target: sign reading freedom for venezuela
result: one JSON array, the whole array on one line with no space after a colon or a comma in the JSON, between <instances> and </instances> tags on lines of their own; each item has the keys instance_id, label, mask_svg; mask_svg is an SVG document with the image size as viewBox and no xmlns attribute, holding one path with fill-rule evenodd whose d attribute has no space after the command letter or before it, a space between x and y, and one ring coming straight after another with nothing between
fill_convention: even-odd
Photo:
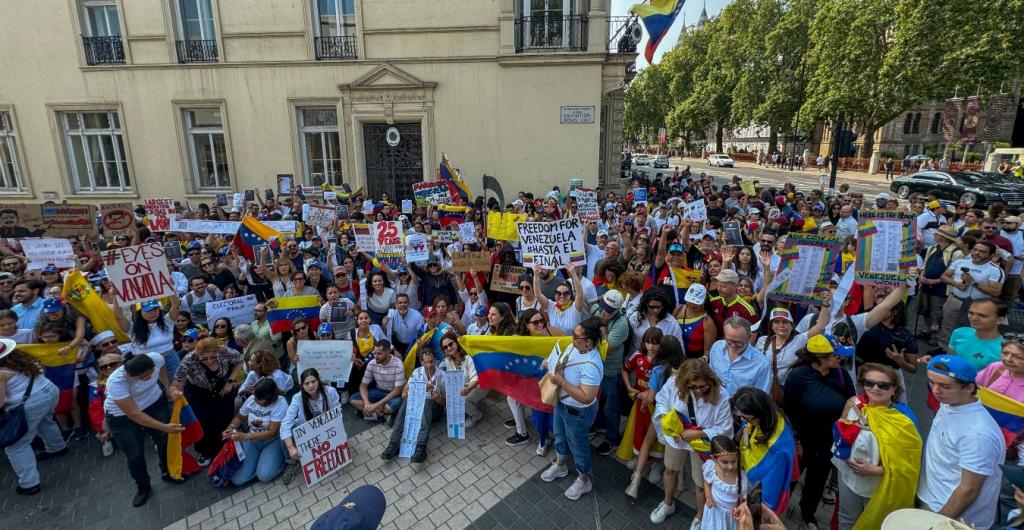
<instances>
[{"instance_id":1,"label":"sign reading freedom for venezuela","mask_svg":"<svg viewBox=\"0 0 1024 530\"><path fill-rule=\"evenodd\" d=\"M324 413L303 424L293 428L294 442L301 456L302 472L308 487L313 485L351 463L351 453L342 419L342 405Z\"/></svg>"},{"instance_id":2,"label":"sign reading freedom for venezuela","mask_svg":"<svg viewBox=\"0 0 1024 530\"><path fill-rule=\"evenodd\" d=\"M160 243L155 242L105 251L103 255L103 261L110 281L117 289L116 295L119 306L125 306L167 296L176 296L176 290L169 273L164 246Z\"/></svg>"},{"instance_id":3,"label":"sign reading freedom for venezuela","mask_svg":"<svg viewBox=\"0 0 1024 530\"><path fill-rule=\"evenodd\" d=\"M523 251L523 264L527 267L538 265L546 269L553 270L563 267L568 264L581 265L586 263L582 225L582 221L576 217L572 217L551 222L524 222L518 224L518 232Z\"/></svg>"}]
</instances>

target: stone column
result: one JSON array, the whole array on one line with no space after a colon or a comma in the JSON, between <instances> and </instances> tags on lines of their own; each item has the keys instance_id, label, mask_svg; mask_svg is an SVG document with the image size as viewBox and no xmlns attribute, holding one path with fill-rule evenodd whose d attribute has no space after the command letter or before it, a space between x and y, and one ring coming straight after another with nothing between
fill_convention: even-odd
<instances>
[{"instance_id":1,"label":"stone column","mask_svg":"<svg viewBox=\"0 0 1024 530\"><path fill-rule=\"evenodd\" d=\"M876 148L869 161L868 174L873 175L877 174L880 163L880 153Z\"/></svg>"}]
</instances>

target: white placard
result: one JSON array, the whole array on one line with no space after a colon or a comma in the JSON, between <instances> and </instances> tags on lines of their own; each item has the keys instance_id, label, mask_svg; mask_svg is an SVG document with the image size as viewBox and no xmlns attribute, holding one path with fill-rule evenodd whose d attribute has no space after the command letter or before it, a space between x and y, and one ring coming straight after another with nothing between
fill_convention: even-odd
<instances>
[{"instance_id":1,"label":"white placard","mask_svg":"<svg viewBox=\"0 0 1024 530\"><path fill-rule=\"evenodd\" d=\"M417 233L410 233L405 236L405 254L407 262L425 262L429 260L429 248L428 239L425 234Z\"/></svg>"},{"instance_id":2,"label":"white placard","mask_svg":"<svg viewBox=\"0 0 1024 530\"><path fill-rule=\"evenodd\" d=\"M787 287L788 293L811 297L818 280L826 250L821 246L799 245L799 257L795 260Z\"/></svg>"},{"instance_id":3,"label":"white placard","mask_svg":"<svg viewBox=\"0 0 1024 530\"><path fill-rule=\"evenodd\" d=\"M353 226L356 247L358 251L372 253L376 251L376 244L372 229L372 225L363 223L355 223Z\"/></svg>"},{"instance_id":4,"label":"white placard","mask_svg":"<svg viewBox=\"0 0 1024 530\"><path fill-rule=\"evenodd\" d=\"M324 228L333 227L336 222L337 209L332 205L324 205L308 204L308 210L305 214L305 222L310 225Z\"/></svg>"},{"instance_id":5,"label":"white placard","mask_svg":"<svg viewBox=\"0 0 1024 530\"><path fill-rule=\"evenodd\" d=\"M76 266L75 259L70 240L63 238L49 238L45 239L21 239L22 250L29 259L26 269L31 270L41 269L50 264L62 269L72 268Z\"/></svg>"},{"instance_id":6,"label":"white placard","mask_svg":"<svg viewBox=\"0 0 1024 530\"><path fill-rule=\"evenodd\" d=\"M465 385L465 373L461 370L451 370L443 373L446 404L447 424L448 437L451 439L465 439L465 397L460 392Z\"/></svg>"},{"instance_id":7,"label":"white placard","mask_svg":"<svg viewBox=\"0 0 1024 530\"><path fill-rule=\"evenodd\" d=\"M898 221L888 221L874 220L873 223L877 229L877 233L872 236L870 270L869 272L878 273L895 274L899 273L899 263L903 254L903 225Z\"/></svg>"},{"instance_id":8,"label":"white placard","mask_svg":"<svg viewBox=\"0 0 1024 530\"><path fill-rule=\"evenodd\" d=\"M588 188L578 187L573 191L576 195L577 205L577 210L579 217L585 221L595 221L599 220L600 216L597 197L597 191Z\"/></svg>"},{"instance_id":9,"label":"white placard","mask_svg":"<svg viewBox=\"0 0 1024 530\"><path fill-rule=\"evenodd\" d=\"M307 486L312 486L351 463L352 457L342 417L342 405L317 416L305 423L293 427L293 440L300 455L302 470Z\"/></svg>"},{"instance_id":10,"label":"white placard","mask_svg":"<svg viewBox=\"0 0 1024 530\"><path fill-rule=\"evenodd\" d=\"M149 224L148 225L149 229L154 232L159 232L168 230L171 219L175 217L174 199L166 198L151 198L145 200L145 206L148 213Z\"/></svg>"},{"instance_id":11,"label":"white placard","mask_svg":"<svg viewBox=\"0 0 1024 530\"><path fill-rule=\"evenodd\" d=\"M325 191L324 190L323 195L325 201L333 201L337 199L337 193L333 191Z\"/></svg>"},{"instance_id":12,"label":"white placard","mask_svg":"<svg viewBox=\"0 0 1024 530\"><path fill-rule=\"evenodd\" d=\"M536 264L548 270L553 270L561 268L568 264L581 265L586 263L582 225L582 221L577 216L550 222L523 222L518 224L518 231L523 253L523 266L530 268Z\"/></svg>"},{"instance_id":13,"label":"white placard","mask_svg":"<svg viewBox=\"0 0 1024 530\"><path fill-rule=\"evenodd\" d=\"M353 346L352 342L347 340L319 340L313 341L305 340L298 343L298 364L297 369L299 374L309 368L314 368L319 372L321 381L335 383L346 383L351 375Z\"/></svg>"},{"instance_id":14,"label":"white placard","mask_svg":"<svg viewBox=\"0 0 1024 530\"><path fill-rule=\"evenodd\" d=\"M464 243L468 244L477 242L475 235L475 223L471 222L468 222L459 224L460 239Z\"/></svg>"},{"instance_id":15,"label":"white placard","mask_svg":"<svg viewBox=\"0 0 1024 530\"><path fill-rule=\"evenodd\" d=\"M560 124L594 124L596 111L595 106L560 106Z\"/></svg>"},{"instance_id":16,"label":"white placard","mask_svg":"<svg viewBox=\"0 0 1024 530\"><path fill-rule=\"evenodd\" d=\"M427 398L426 380L411 380L406 383L409 387L408 400L406 406L406 412L399 452L399 457L406 458L413 456Z\"/></svg>"},{"instance_id":17,"label":"white placard","mask_svg":"<svg viewBox=\"0 0 1024 530\"><path fill-rule=\"evenodd\" d=\"M171 218L168 232L176 232L199 233L230 235L236 234L240 225L240 221L223 221L209 220L183 219ZM277 231L284 233L293 233L297 231L296 221L260 221L265 225Z\"/></svg>"},{"instance_id":18,"label":"white placard","mask_svg":"<svg viewBox=\"0 0 1024 530\"><path fill-rule=\"evenodd\" d=\"M362 205L362 213L367 215L371 215L374 209L374 205L373 201L369 200L365 200Z\"/></svg>"},{"instance_id":19,"label":"white placard","mask_svg":"<svg viewBox=\"0 0 1024 530\"><path fill-rule=\"evenodd\" d=\"M683 210L683 217L689 219L696 221L702 221L707 220L707 212L706 205L703 200L696 200L691 202L685 203Z\"/></svg>"},{"instance_id":20,"label":"white placard","mask_svg":"<svg viewBox=\"0 0 1024 530\"><path fill-rule=\"evenodd\" d=\"M215 321L219 318L228 318L233 328L241 324L250 324L254 319L253 311L258 302L255 295L247 295L234 298L209 302L206 303L207 322L212 326Z\"/></svg>"},{"instance_id":21,"label":"white placard","mask_svg":"<svg viewBox=\"0 0 1024 530\"><path fill-rule=\"evenodd\" d=\"M237 209L241 210L244 204L244 194L241 192L234 192L232 199L232 204L233 208L237 208Z\"/></svg>"},{"instance_id":22,"label":"white placard","mask_svg":"<svg viewBox=\"0 0 1024 530\"><path fill-rule=\"evenodd\" d=\"M155 242L105 251L102 256L109 280L117 289L117 300L120 307L168 296L176 296L176 290L170 275L164 248L162 243Z\"/></svg>"}]
</instances>

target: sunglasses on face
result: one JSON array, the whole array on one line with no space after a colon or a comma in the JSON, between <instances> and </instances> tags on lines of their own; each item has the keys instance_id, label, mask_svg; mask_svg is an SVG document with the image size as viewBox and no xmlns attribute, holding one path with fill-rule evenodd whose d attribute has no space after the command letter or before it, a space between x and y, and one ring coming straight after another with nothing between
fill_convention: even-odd
<instances>
[{"instance_id":1,"label":"sunglasses on face","mask_svg":"<svg viewBox=\"0 0 1024 530\"><path fill-rule=\"evenodd\" d=\"M445 350L450 349L455 347L456 343L454 342L450 342L446 344L443 347Z\"/></svg>"},{"instance_id":2,"label":"sunglasses on face","mask_svg":"<svg viewBox=\"0 0 1024 530\"><path fill-rule=\"evenodd\" d=\"M710 389L710 385L688 385L688 389L692 391L695 391L706 392Z\"/></svg>"},{"instance_id":3,"label":"sunglasses on face","mask_svg":"<svg viewBox=\"0 0 1024 530\"><path fill-rule=\"evenodd\" d=\"M215 329L227 329L227 326L222 324L214 325Z\"/></svg>"},{"instance_id":4,"label":"sunglasses on face","mask_svg":"<svg viewBox=\"0 0 1024 530\"><path fill-rule=\"evenodd\" d=\"M215 354L203 357L198 357L198 358L201 362L206 363L211 361L217 359L217 355Z\"/></svg>"},{"instance_id":5,"label":"sunglasses on face","mask_svg":"<svg viewBox=\"0 0 1024 530\"><path fill-rule=\"evenodd\" d=\"M530 320L528 323L531 325L535 325L535 326L544 324L544 319L533 319L535 320Z\"/></svg>"},{"instance_id":6,"label":"sunglasses on face","mask_svg":"<svg viewBox=\"0 0 1024 530\"><path fill-rule=\"evenodd\" d=\"M116 341L112 340L110 341L106 341L100 344L99 345L100 348L107 348L112 347L116 345Z\"/></svg>"},{"instance_id":7,"label":"sunglasses on face","mask_svg":"<svg viewBox=\"0 0 1024 530\"><path fill-rule=\"evenodd\" d=\"M298 326L294 327L294 329L295 332L301 332L306 331L307 327L305 326Z\"/></svg>"},{"instance_id":8,"label":"sunglasses on face","mask_svg":"<svg viewBox=\"0 0 1024 530\"><path fill-rule=\"evenodd\" d=\"M292 280L295 281L304 281L305 279L305 278L300 276L298 277L293 277Z\"/></svg>"},{"instance_id":9,"label":"sunglasses on face","mask_svg":"<svg viewBox=\"0 0 1024 530\"><path fill-rule=\"evenodd\" d=\"M874 388L876 387L881 390L886 391L891 390L894 386L892 383L875 381L867 379L861 379L859 382L863 388Z\"/></svg>"},{"instance_id":10,"label":"sunglasses on face","mask_svg":"<svg viewBox=\"0 0 1024 530\"><path fill-rule=\"evenodd\" d=\"M116 369L122 363L118 362L113 362L105 364L98 366L102 370L109 370Z\"/></svg>"},{"instance_id":11,"label":"sunglasses on face","mask_svg":"<svg viewBox=\"0 0 1024 530\"><path fill-rule=\"evenodd\" d=\"M558 296L568 296L570 295L570 291L569 291L557 290L559 291L555 291L555 295Z\"/></svg>"},{"instance_id":12,"label":"sunglasses on face","mask_svg":"<svg viewBox=\"0 0 1024 530\"><path fill-rule=\"evenodd\" d=\"M532 288L533 287L528 284L523 284L519 286L520 291L521 290L531 290Z\"/></svg>"}]
</instances>

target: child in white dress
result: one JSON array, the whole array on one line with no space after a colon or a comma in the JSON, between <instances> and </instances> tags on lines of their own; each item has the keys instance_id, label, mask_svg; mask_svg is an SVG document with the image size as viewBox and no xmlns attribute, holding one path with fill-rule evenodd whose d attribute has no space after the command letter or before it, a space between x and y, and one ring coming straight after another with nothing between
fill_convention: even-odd
<instances>
[{"instance_id":1,"label":"child in white dress","mask_svg":"<svg viewBox=\"0 0 1024 530\"><path fill-rule=\"evenodd\" d=\"M738 523L732 514L732 510L739 505L741 494L745 496L748 490L746 475L739 469L739 460L738 447L732 439L726 436L720 435L714 437L711 442L711 458L703 464L704 485L706 504L700 528L704 530L738 530Z\"/></svg>"}]
</instances>

